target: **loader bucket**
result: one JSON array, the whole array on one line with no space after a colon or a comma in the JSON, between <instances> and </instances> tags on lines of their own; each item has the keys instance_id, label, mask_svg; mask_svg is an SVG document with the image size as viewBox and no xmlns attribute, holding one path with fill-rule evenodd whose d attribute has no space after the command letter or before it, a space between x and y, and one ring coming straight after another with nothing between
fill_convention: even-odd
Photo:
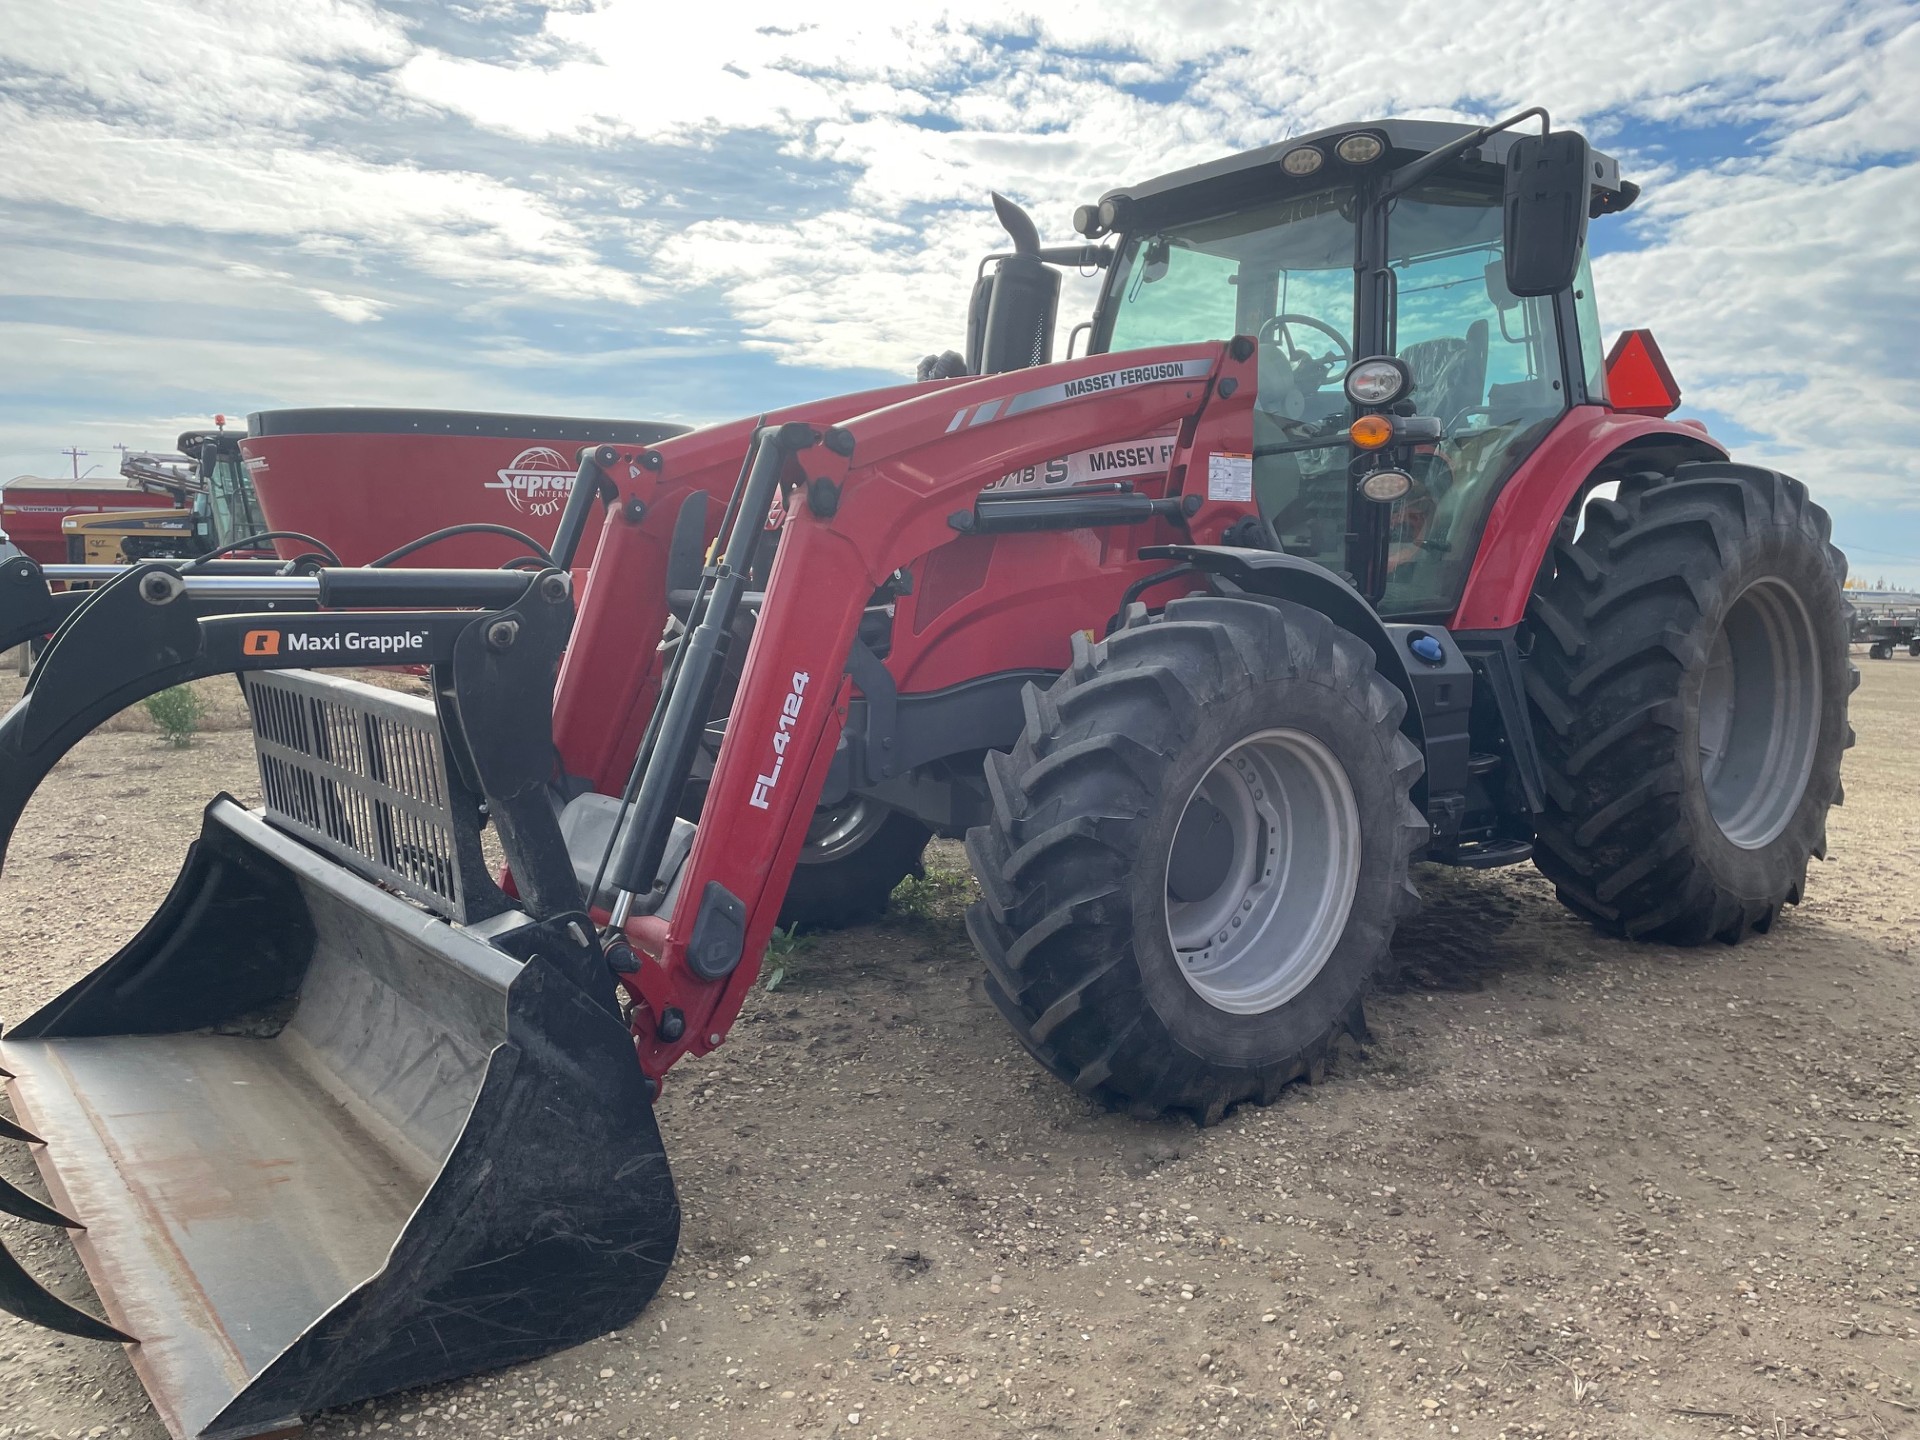
<instances>
[{"instance_id":1,"label":"loader bucket","mask_svg":"<svg viewBox=\"0 0 1920 1440\"><path fill-rule=\"evenodd\" d=\"M112 1329L49 1294L0 1251L0 1307L73 1333L130 1338L129 1356L173 1436L248 1436L290 1428L304 1413L543 1355L628 1323L659 1287L675 1250L679 1210L646 1085L622 1021L540 942L553 932L514 911L468 929L407 902L223 795L206 808L202 832L161 910L114 958L0 1038L0 1068L58 1214L6 1186L0 1208L69 1226ZM524 944L501 938L518 921Z\"/></svg>"}]
</instances>

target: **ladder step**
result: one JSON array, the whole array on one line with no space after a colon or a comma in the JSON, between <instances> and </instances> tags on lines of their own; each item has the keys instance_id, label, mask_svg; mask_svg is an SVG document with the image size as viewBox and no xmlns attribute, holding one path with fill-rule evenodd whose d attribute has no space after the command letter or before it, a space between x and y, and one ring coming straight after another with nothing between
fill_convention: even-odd
<instances>
[{"instance_id":1,"label":"ladder step","mask_svg":"<svg viewBox=\"0 0 1920 1440\"><path fill-rule=\"evenodd\" d=\"M1485 869L1524 863L1532 858L1534 845L1529 841L1510 839L1462 843L1450 863L1463 868Z\"/></svg>"}]
</instances>

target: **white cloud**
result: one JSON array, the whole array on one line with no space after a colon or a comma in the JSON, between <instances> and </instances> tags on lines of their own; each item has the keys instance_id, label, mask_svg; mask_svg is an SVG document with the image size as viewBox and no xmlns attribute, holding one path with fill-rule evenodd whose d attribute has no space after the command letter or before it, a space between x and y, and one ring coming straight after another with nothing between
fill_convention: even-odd
<instances>
[{"instance_id":1,"label":"white cloud","mask_svg":"<svg viewBox=\"0 0 1920 1440\"><path fill-rule=\"evenodd\" d=\"M360 347L329 369L316 345L272 351L276 389L309 384L316 399L394 393L406 338L448 318L545 309L551 324L478 342L449 369L424 359L422 386L450 404L566 386L562 320L593 304L631 332L617 351L641 374L673 335L744 344L793 368L908 370L918 354L959 344L976 259L1003 242L984 200L997 187L1031 207L1046 234L1063 238L1070 207L1113 185L1324 124L1385 114L1480 116L1538 102L1600 138L1732 125L1760 140L1749 160L1690 161L1684 142L1636 168L1649 193L1625 225L1635 247L1599 267L1607 323L1651 323L1689 395L1762 437L1765 453L1853 495L1914 496L1905 460L1920 432L1915 326L1920 24L1907 0L1764 0L1700 8L1647 0L1560 7L1496 0L1445 15L1260 0L1231 8L1195 0L978 0L903 8L892 0L841 0L809 21L772 0L699 7L630 0L556 6L534 34L513 38L519 7L478 3L415 19L366 0L83 0L0 0L0 207L72 218L89 238L84 255L0 219L0 290L38 305L148 297L253 307L403 348ZM1890 380L1870 433L1853 423L1862 364ZM59 369L81 387L90 354L125 383L106 347L74 345ZM167 370L226 385L231 371L194 349ZM1070 279L1063 316L1083 314L1091 288ZM472 44L433 43L456 24ZM583 378L607 359L571 361Z\"/></svg>"},{"instance_id":2,"label":"white cloud","mask_svg":"<svg viewBox=\"0 0 1920 1440\"><path fill-rule=\"evenodd\" d=\"M0 99L0 143L13 158L0 172L0 198L20 204L69 206L110 222L161 218L206 232L314 241L343 251L388 252L415 269L449 280L573 298L589 295L635 303L646 291L632 275L601 262L581 228L552 203L487 175L425 169L403 161L380 163L336 151L268 143L245 150L188 137L138 131L89 117L41 115L17 100Z\"/></svg>"},{"instance_id":3,"label":"white cloud","mask_svg":"<svg viewBox=\"0 0 1920 1440\"><path fill-rule=\"evenodd\" d=\"M343 294L311 287L307 293L323 310L350 323L359 324L378 319L383 311L388 308L386 303L363 296Z\"/></svg>"},{"instance_id":4,"label":"white cloud","mask_svg":"<svg viewBox=\"0 0 1920 1440\"><path fill-rule=\"evenodd\" d=\"M73 90L110 114L140 116L218 134L258 123L288 128L333 118L350 95L370 93L353 68L396 64L411 49L400 21L363 0L151 0L61 0L56 11L46 0L6 0L0 7L0 61L43 78L46 89Z\"/></svg>"},{"instance_id":5,"label":"white cloud","mask_svg":"<svg viewBox=\"0 0 1920 1440\"><path fill-rule=\"evenodd\" d=\"M1651 198L1645 222L1657 237L1643 248L1604 257L1595 270L1608 325L1650 326L1672 362L1689 404L1725 414L1764 437L1764 457L1817 483L1822 492L1859 498L1876 495L1920 507L1912 460L1920 435L1913 335L1920 331L1920 187L1913 167L1853 171L1778 161L1688 174Z\"/></svg>"}]
</instances>

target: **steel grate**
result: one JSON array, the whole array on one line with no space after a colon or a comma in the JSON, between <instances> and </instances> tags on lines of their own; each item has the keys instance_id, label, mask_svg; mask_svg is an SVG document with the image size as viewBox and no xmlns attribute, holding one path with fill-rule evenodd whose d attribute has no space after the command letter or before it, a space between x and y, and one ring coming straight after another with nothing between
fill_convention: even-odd
<instances>
[{"instance_id":1,"label":"steel grate","mask_svg":"<svg viewBox=\"0 0 1920 1440\"><path fill-rule=\"evenodd\" d=\"M363 873L450 917L466 918L461 856L441 729L433 702L358 682L295 670L250 672L242 678L251 713L265 812L271 822L318 846Z\"/></svg>"}]
</instances>

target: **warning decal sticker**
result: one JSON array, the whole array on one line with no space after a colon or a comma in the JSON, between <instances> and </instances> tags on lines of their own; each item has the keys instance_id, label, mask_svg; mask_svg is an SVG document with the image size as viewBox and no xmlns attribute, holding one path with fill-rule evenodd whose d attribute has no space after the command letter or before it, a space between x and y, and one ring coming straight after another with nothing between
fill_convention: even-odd
<instances>
[{"instance_id":1,"label":"warning decal sticker","mask_svg":"<svg viewBox=\"0 0 1920 1440\"><path fill-rule=\"evenodd\" d=\"M1209 456L1207 494L1209 500L1227 502L1252 502L1253 463L1251 454L1215 453Z\"/></svg>"}]
</instances>

